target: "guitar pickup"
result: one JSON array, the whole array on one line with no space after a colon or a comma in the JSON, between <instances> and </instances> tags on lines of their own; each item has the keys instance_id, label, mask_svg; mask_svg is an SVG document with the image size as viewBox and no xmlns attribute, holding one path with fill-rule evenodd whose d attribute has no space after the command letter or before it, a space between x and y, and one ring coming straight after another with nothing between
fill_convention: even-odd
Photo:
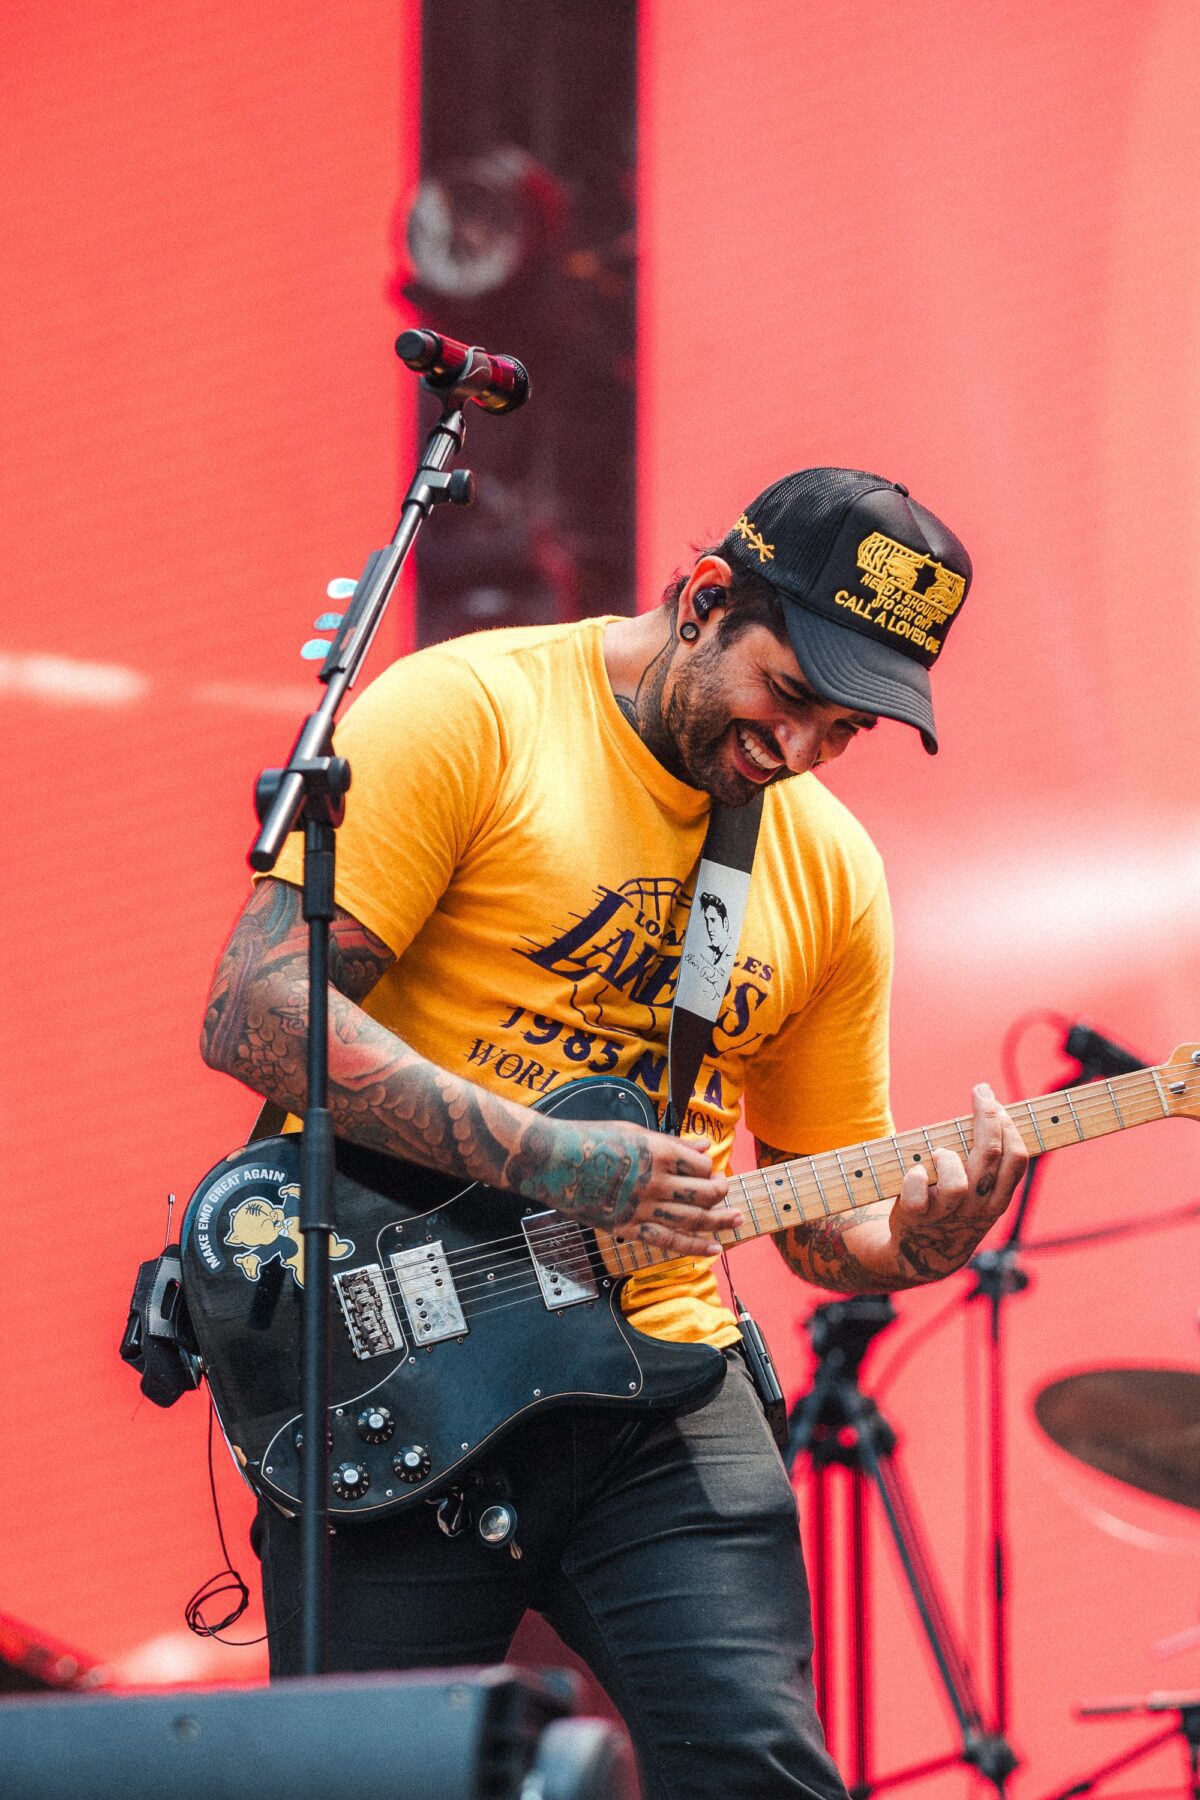
<instances>
[{"instance_id":1,"label":"guitar pickup","mask_svg":"<svg viewBox=\"0 0 1200 1800\"><path fill-rule=\"evenodd\" d=\"M378 1263L335 1273L333 1280L356 1358L363 1360L379 1355L404 1351L406 1346L403 1331L388 1291L384 1271Z\"/></svg>"},{"instance_id":2,"label":"guitar pickup","mask_svg":"<svg viewBox=\"0 0 1200 1800\"><path fill-rule=\"evenodd\" d=\"M450 1338L464 1335L468 1329L441 1242L433 1242L391 1255L390 1260L405 1306L412 1335L418 1344L431 1345Z\"/></svg>"},{"instance_id":3,"label":"guitar pickup","mask_svg":"<svg viewBox=\"0 0 1200 1800\"><path fill-rule=\"evenodd\" d=\"M552 1210L524 1217L522 1225L545 1306L549 1309L566 1307L595 1299L598 1291L597 1280L591 1264L588 1242L580 1226Z\"/></svg>"}]
</instances>

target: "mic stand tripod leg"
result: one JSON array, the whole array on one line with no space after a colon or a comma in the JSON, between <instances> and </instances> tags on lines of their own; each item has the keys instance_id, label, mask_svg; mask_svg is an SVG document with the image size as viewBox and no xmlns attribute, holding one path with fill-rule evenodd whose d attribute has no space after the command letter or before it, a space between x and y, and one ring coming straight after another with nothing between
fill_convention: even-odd
<instances>
[{"instance_id":1,"label":"mic stand tripod leg","mask_svg":"<svg viewBox=\"0 0 1200 1800\"><path fill-rule=\"evenodd\" d=\"M866 1472L878 1491L900 1564L947 1698L956 1719L963 1741L961 1760L978 1770L1002 1796L1018 1761L1003 1735L985 1728L971 1672L951 1624L901 1471L894 1460L895 1436L872 1402L859 1394L863 1420L858 1436ZM901 1773L888 1783L907 1778Z\"/></svg>"},{"instance_id":2,"label":"mic stand tripod leg","mask_svg":"<svg viewBox=\"0 0 1200 1800\"><path fill-rule=\"evenodd\" d=\"M1099 1766L1088 1775L1057 1791L1049 1800L1073 1800L1077 1797L1092 1793L1099 1783L1108 1776L1130 1766L1163 1745L1176 1735L1176 1727L1171 1727ZM1195 1753L1193 1749L1192 1756L1192 1776L1190 1789L1192 1800L1200 1800L1197 1794Z\"/></svg>"},{"instance_id":3,"label":"mic stand tripod leg","mask_svg":"<svg viewBox=\"0 0 1200 1800\"><path fill-rule=\"evenodd\" d=\"M868 1489L863 1467L860 1461L850 1469L851 1555L855 1601L851 1619L851 1666L853 1671L856 1760L854 1793L869 1794L870 1728L869 1697L871 1690L868 1619L870 1615L869 1546L867 1511Z\"/></svg>"},{"instance_id":4,"label":"mic stand tripod leg","mask_svg":"<svg viewBox=\"0 0 1200 1800\"><path fill-rule=\"evenodd\" d=\"M812 1483L810 1504L813 1620L814 1624L814 1681L818 1711L827 1737L833 1738L834 1687L832 1678L830 1616L832 1590L829 1533L829 1503L828 1470L825 1465L813 1462L811 1479Z\"/></svg>"},{"instance_id":5,"label":"mic stand tripod leg","mask_svg":"<svg viewBox=\"0 0 1200 1800\"><path fill-rule=\"evenodd\" d=\"M1072 1800L1091 1793L1107 1777L1135 1764L1175 1737L1182 1737L1187 1759L1187 1792L1191 1800L1200 1800L1200 1702L1174 1706L1158 1705L1149 1710L1159 1711L1174 1710L1179 1714L1177 1723L1134 1746L1049 1796L1047 1800ZM1101 1716L1121 1712L1144 1711L1146 1707L1134 1705L1111 1708L1084 1709L1084 1716Z\"/></svg>"},{"instance_id":6,"label":"mic stand tripod leg","mask_svg":"<svg viewBox=\"0 0 1200 1800\"><path fill-rule=\"evenodd\" d=\"M851 1475L851 1592L850 1655L855 1684L854 1725L855 1800L963 1761L980 1772L1001 1796L1018 1761L1002 1734L985 1730L968 1663L956 1641L903 1479L894 1458L896 1436L873 1401L863 1394L857 1377L869 1341L896 1316L887 1297L862 1296L818 1307L808 1324L819 1361L811 1390L793 1410L787 1457L789 1469L800 1451L809 1451L814 1477L814 1520L820 1520L820 1577L817 1590L823 1601L828 1595L828 1536L824 1482L830 1464L840 1463ZM962 1738L962 1751L873 1781L869 1774L870 1660L868 1604L868 1483L877 1490L900 1565ZM828 1622L817 1626L825 1677L822 1716L830 1732Z\"/></svg>"}]
</instances>

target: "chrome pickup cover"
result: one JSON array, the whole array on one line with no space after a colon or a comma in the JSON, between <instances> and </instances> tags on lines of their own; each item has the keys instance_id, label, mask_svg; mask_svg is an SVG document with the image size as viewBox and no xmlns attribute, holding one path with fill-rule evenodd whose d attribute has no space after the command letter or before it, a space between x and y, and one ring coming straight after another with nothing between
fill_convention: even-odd
<instances>
[{"instance_id":1,"label":"chrome pickup cover","mask_svg":"<svg viewBox=\"0 0 1200 1800\"><path fill-rule=\"evenodd\" d=\"M596 1277L590 1262L588 1241L579 1225L553 1210L526 1216L521 1222L546 1308L556 1309L595 1299L598 1289Z\"/></svg>"},{"instance_id":2,"label":"chrome pickup cover","mask_svg":"<svg viewBox=\"0 0 1200 1800\"><path fill-rule=\"evenodd\" d=\"M383 1354L405 1351L405 1338L387 1287L384 1271L379 1264L370 1264L334 1274L334 1284L349 1333L355 1357L364 1359Z\"/></svg>"},{"instance_id":3,"label":"chrome pickup cover","mask_svg":"<svg viewBox=\"0 0 1200 1800\"><path fill-rule=\"evenodd\" d=\"M442 1243L438 1241L393 1254L390 1258L405 1305L413 1338L420 1344L432 1344L465 1334L468 1327L450 1274Z\"/></svg>"}]
</instances>

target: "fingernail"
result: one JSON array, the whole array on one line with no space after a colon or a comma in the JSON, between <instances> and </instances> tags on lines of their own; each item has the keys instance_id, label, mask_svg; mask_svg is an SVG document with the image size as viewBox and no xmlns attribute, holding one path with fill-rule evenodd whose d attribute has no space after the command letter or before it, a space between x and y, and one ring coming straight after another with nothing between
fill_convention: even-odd
<instances>
[{"instance_id":1,"label":"fingernail","mask_svg":"<svg viewBox=\"0 0 1200 1800\"><path fill-rule=\"evenodd\" d=\"M979 1083L977 1089L978 1094L985 1100L992 1100L994 1097L993 1091L990 1085L986 1083Z\"/></svg>"}]
</instances>

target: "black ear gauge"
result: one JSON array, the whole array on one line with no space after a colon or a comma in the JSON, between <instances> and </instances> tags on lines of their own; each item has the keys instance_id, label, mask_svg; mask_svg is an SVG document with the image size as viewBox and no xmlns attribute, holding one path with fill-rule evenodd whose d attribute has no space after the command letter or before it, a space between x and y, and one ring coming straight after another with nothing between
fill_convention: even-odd
<instances>
[{"instance_id":1,"label":"black ear gauge","mask_svg":"<svg viewBox=\"0 0 1200 1800\"><path fill-rule=\"evenodd\" d=\"M693 607L701 620L706 620L713 608L726 604L726 590L719 586L711 586L697 591L693 598Z\"/></svg>"}]
</instances>

